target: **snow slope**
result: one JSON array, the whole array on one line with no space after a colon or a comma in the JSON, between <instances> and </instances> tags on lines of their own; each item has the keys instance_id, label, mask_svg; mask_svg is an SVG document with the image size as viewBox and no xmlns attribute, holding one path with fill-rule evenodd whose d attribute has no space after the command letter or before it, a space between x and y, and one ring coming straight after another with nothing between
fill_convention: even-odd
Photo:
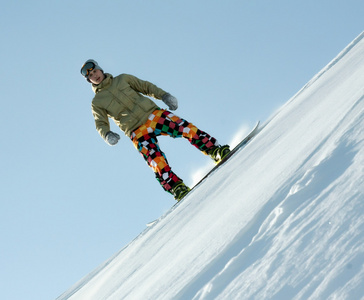
<instances>
[{"instance_id":1,"label":"snow slope","mask_svg":"<svg viewBox=\"0 0 364 300\"><path fill-rule=\"evenodd\" d=\"M364 33L358 37L278 111L254 140L197 188L175 209L161 217L158 223L144 231L127 246L64 293L58 299L252 299L364 299L364 58Z\"/></svg>"}]
</instances>

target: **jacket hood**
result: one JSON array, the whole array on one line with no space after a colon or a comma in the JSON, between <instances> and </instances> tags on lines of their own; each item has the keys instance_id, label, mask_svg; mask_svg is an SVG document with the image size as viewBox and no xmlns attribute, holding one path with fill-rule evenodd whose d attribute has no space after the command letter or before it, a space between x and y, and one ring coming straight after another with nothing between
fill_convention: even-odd
<instances>
[{"instance_id":1,"label":"jacket hood","mask_svg":"<svg viewBox=\"0 0 364 300\"><path fill-rule=\"evenodd\" d=\"M101 91L106 88L107 88L111 85L113 78L113 76L111 74L107 73L105 73L105 79L98 85L92 84L92 90L93 90L95 94Z\"/></svg>"}]
</instances>

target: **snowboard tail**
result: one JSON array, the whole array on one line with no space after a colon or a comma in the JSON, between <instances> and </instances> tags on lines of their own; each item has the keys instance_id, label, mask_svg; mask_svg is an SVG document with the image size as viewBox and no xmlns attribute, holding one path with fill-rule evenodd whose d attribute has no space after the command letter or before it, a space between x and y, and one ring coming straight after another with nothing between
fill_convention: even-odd
<instances>
[{"instance_id":1,"label":"snowboard tail","mask_svg":"<svg viewBox=\"0 0 364 300\"><path fill-rule=\"evenodd\" d=\"M216 166L216 167L211 170L207 175L208 175L212 172L217 168L221 166L224 163L237 151L243 147L258 133L260 121L258 121L255 126L243 140L236 146L231 150L229 154L224 157Z\"/></svg>"}]
</instances>

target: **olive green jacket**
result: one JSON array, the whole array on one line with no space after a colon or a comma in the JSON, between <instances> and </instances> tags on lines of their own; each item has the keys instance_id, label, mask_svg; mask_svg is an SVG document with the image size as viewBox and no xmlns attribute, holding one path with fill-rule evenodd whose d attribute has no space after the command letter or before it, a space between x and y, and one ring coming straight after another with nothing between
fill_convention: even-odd
<instances>
[{"instance_id":1,"label":"olive green jacket","mask_svg":"<svg viewBox=\"0 0 364 300\"><path fill-rule=\"evenodd\" d=\"M96 128L103 139L110 130L109 118L113 119L114 121L125 134L130 137L132 132L147 121L148 116L159 107L150 99L141 94L153 97L160 100L166 92L148 81L141 80L134 76L126 74L122 74L114 77L110 74L105 74L106 78L98 85L92 85L95 96L92 101L92 111L95 121Z\"/></svg>"}]
</instances>

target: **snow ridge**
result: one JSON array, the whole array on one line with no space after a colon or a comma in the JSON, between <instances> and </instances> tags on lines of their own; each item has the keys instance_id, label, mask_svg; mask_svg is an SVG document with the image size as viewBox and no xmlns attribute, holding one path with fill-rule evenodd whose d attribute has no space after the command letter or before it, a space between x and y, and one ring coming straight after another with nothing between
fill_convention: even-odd
<instances>
[{"instance_id":1,"label":"snow ridge","mask_svg":"<svg viewBox=\"0 0 364 300\"><path fill-rule=\"evenodd\" d=\"M288 103L292 101L297 97L305 90L307 89L323 75L333 67L353 48L362 40L364 36L364 32L363 32L357 37L346 47L329 63L319 72L305 85L292 97Z\"/></svg>"}]
</instances>

